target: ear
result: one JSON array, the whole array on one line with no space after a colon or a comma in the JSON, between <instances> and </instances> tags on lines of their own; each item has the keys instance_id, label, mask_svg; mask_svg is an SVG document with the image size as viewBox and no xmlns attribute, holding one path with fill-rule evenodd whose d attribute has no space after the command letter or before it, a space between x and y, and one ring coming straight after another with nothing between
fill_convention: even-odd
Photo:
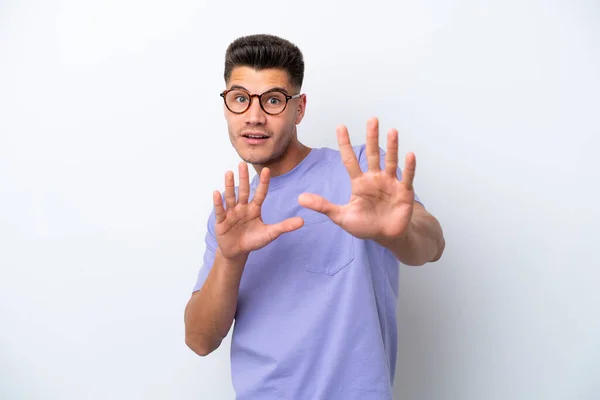
<instances>
[{"instance_id":1,"label":"ear","mask_svg":"<svg viewBox=\"0 0 600 400\"><path fill-rule=\"evenodd\" d=\"M298 100L298 104L297 106L295 124L298 125L302 120L305 114L307 101L306 94L303 94Z\"/></svg>"}]
</instances>

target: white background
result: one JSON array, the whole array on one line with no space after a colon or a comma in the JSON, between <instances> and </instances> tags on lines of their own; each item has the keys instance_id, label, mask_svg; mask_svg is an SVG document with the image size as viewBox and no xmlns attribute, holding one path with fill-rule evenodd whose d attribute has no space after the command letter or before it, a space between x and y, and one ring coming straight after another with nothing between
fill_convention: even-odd
<instances>
[{"instance_id":1,"label":"white background","mask_svg":"<svg viewBox=\"0 0 600 400\"><path fill-rule=\"evenodd\" d=\"M600 4L596 1L370 1L358 3L301 2L107 1L5 1L0 2L0 399L233 399L229 368L229 339L210 357L198 358L184 344L183 312L202 260L204 235L213 189L222 189L223 173L239 161L228 140L221 97L224 51L229 42L244 33L275 33L301 46L306 62L307 114L298 131L307 145L336 147L335 125L348 125L354 145L363 142L367 117L380 117L382 147L389 127L399 128L401 160L408 150L417 153L416 191L444 227L448 247L441 262L420 268L402 267L399 315L400 343L396 387L398 400L600 399L600 296L599 227L600 137Z\"/></svg>"}]
</instances>

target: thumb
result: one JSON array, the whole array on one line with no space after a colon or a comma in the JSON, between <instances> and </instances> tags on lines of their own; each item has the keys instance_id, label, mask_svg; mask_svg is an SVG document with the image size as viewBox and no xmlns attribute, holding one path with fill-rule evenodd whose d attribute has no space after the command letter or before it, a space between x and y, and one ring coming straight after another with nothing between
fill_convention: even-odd
<instances>
[{"instance_id":1,"label":"thumb","mask_svg":"<svg viewBox=\"0 0 600 400\"><path fill-rule=\"evenodd\" d=\"M272 241L276 239L283 234L296 230L302 227L304 223L303 219L300 217L292 217L275 224L267 225L267 230L270 241Z\"/></svg>"},{"instance_id":2,"label":"thumb","mask_svg":"<svg viewBox=\"0 0 600 400\"><path fill-rule=\"evenodd\" d=\"M298 201L300 205L307 208L320 213L324 214L330 218L333 222L338 223L340 211L340 206L332 203L327 200L321 196L314 194L307 193L303 193L298 197Z\"/></svg>"}]
</instances>

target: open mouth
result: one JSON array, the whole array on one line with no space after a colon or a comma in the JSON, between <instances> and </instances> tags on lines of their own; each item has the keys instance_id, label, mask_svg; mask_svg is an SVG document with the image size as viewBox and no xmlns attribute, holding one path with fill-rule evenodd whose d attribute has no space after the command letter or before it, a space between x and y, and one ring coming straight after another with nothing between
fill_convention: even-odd
<instances>
[{"instance_id":1,"label":"open mouth","mask_svg":"<svg viewBox=\"0 0 600 400\"><path fill-rule=\"evenodd\" d=\"M267 139L268 137L267 135L255 134L245 134L242 136L248 139Z\"/></svg>"},{"instance_id":2,"label":"open mouth","mask_svg":"<svg viewBox=\"0 0 600 400\"><path fill-rule=\"evenodd\" d=\"M269 136L261 133L247 133L242 135L243 139L248 145L255 146L263 144L269 139Z\"/></svg>"}]
</instances>

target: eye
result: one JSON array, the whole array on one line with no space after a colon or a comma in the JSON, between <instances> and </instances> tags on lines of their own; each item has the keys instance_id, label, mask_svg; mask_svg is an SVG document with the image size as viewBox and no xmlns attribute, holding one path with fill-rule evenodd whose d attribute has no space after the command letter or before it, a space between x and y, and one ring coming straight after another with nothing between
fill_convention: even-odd
<instances>
[{"instance_id":1,"label":"eye","mask_svg":"<svg viewBox=\"0 0 600 400\"><path fill-rule=\"evenodd\" d=\"M241 103L245 103L243 102L247 101L247 97L242 95L238 95L240 96L235 97L235 101Z\"/></svg>"}]
</instances>

